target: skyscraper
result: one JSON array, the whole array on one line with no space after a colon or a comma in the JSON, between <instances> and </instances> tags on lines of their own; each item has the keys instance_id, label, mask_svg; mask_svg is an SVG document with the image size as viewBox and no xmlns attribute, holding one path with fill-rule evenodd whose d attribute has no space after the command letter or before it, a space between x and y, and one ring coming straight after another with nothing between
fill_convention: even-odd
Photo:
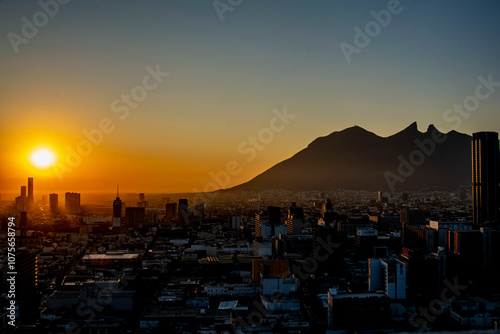
<instances>
[{"instance_id":1,"label":"skyscraper","mask_svg":"<svg viewBox=\"0 0 500 334\"><path fill-rule=\"evenodd\" d=\"M75 214L80 213L81 208L80 207L80 194L78 193L72 193L68 192L66 193L65 194L65 209L67 214Z\"/></svg>"},{"instance_id":2,"label":"skyscraper","mask_svg":"<svg viewBox=\"0 0 500 334\"><path fill-rule=\"evenodd\" d=\"M16 198L15 196L15 206L16 208L19 212L27 210L25 208L25 200L23 200L21 196L17 196Z\"/></svg>"},{"instance_id":3,"label":"skyscraper","mask_svg":"<svg viewBox=\"0 0 500 334\"><path fill-rule=\"evenodd\" d=\"M141 224L145 224L145 208L143 207L126 207L125 210L126 210L125 217L125 226L128 228L139 228Z\"/></svg>"},{"instance_id":4,"label":"skyscraper","mask_svg":"<svg viewBox=\"0 0 500 334\"><path fill-rule=\"evenodd\" d=\"M292 214L287 219L285 223L287 230L287 235L301 235L302 233L303 221L303 217L299 214Z\"/></svg>"},{"instance_id":5,"label":"skyscraper","mask_svg":"<svg viewBox=\"0 0 500 334\"><path fill-rule=\"evenodd\" d=\"M16 206L19 211L25 211L27 208L27 194L26 190L27 190L26 186L21 186L21 193L19 197L16 197Z\"/></svg>"},{"instance_id":6,"label":"skyscraper","mask_svg":"<svg viewBox=\"0 0 500 334\"><path fill-rule=\"evenodd\" d=\"M34 198L33 179L34 178L30 177L28 179L28 196L27 198L28 208L32 208L34 203Z\"/></svg>"},{"instance_id":7,"label":"skyscraper","mask_svg":"<svg viewBox=\"0 0 500 334\"><path fill-rule=\"evenodd\" d=\"M396 259L368 259L368 290L371 291L383 290L391 299L406 299L406 264Z\"/></svg>"},{"instance_id":8,"label":"skyscraper","mask_svg":"<svg viewBox=\"0 0 500 334\"><path fill-rule=\"evenodd\" d=\"M499 178L500 158L498 133L494 132L479 132L473 134L472 145L472 179L473 187L472 191L473 201L473 220L475 224L483 226L489 224L499 223L500 194L499 189L500 176Z\"/></svg>"},{"instance_id":9,"label":"skyscraper","mask_svg":"<svg viewBox=\"0 0 500 334\"><path fill-rule=\"evenodd\" d=\"M174 203L166 203L166 213L165 218L168 222L169 221L175 220L175 218L177 214L177 203L173 202Z\"/></svg>"},{"instance_id":10,"label":"skyscraper","mask_svg":"<svg viewBox=\"0 0 500 334\"><path fill-rule=\"evenodd\" d=\"M322 204L322 217L326 223L327 222L330 223L334 221L336 216L335 210L334 209L333 204L329 198Z\"/></svg>"},{"instance_id":11,"label":"skyscraper","mask_svg":"<svg viewBox=\"0 0 500 334\"><path fill-rule=\"evenodd\" d=\"M240 230L241 226L241 217L237 215L232 215L228 217L229 227L231 229Z\"/></svg>"},{"instance_id":12,"label":"skyscraper","mask_svg":"<svg viewBox=\"0 0 500 334\"><path fill-rule=\"evenodd\" d=\"M189 222L188 207L188 200L186 199L179 199L178 210L178 223L181 225L189 225L190 221Z\"/></svg>"},{"instance_id":13,"label":"skyscraper","mask_svg":"<svg viewBox=\"0 0 500 334\"><path fill-rule=\"evenodd\" d=\"M196 204L194 210L194 216L199 219L202 220L204 217L204 204Z\"/></svg>"},{"instance_id":14,"label":"skyscraper","mask_svg":"<svg viewBox=\"0 0 500 334\"><path fill-rule=\"evenodd\" d=\"M293 214L296 218L303 218L304 216L304 210L302 207L298 207L296 204L296 202L292 202L290 208L289 206L288 214L288 218L291 218Z\"/></svg>"},{"instance_id":15,"label":"skyscraper","mask_svg":"<svg viewBox=\"0 0 500 334\"><path fill-rule=\"evenodd\" d=\"M120 227L121 225L122 211L122 202L120 198L119 197L119 189L117 185L117 196L115 200L113 202L113 227Z\"/></svg>"},{"instance_id":16,"label":"skyscraper","mask_svg":"<svg viewBox=\"0 0 500 334\"><path fill-rule=\"evenodd\" d=\"M277 225L281 224L281 209L280 207L268 206L267 208L267 212L269 216L269 221L271 224L272 225Z\"/></svg>"},{"instance_id":17,"label":"skyscraper","mask_svg":"<svg viewBox=\"0 0 500 334\"><path fill-rule=\"evenodd\" d=\"M255 217L254 223L255 229L255 237L266 236L271 236L272 234L271 226L269 220L269 216L266 210L256 214Z\"/></svg>"},{"instance_id":18,"label":"skyscraper","mask_svg":"<svg viewBox=\"0 0 500 334\"><path fill-rule=\"evenodd\" d=\"M17 271L16 284L16 295L18 294L21 296L26 296L30 294L35 286L37 281L36 272L36 257L37 252L25 249L21 249L16 251L16 267Z\"/></svg>"},{"instance_id":19,"label":"skyscraper","mask_svg":"<svg viewBox=\"0 0 500 334\"><path fill-rule=\"evenodd\" d=\"M49 195L50 209L51 214L54 214L58 212L58 194L54 193L53 193Z\"/></svg>"},{"instance_id":20,"label":"skyscraper","mask_svg":"<svg viewBox=\"0 0 500 334\"><path fill-rule=\"evenodd\" d=\"M145 197L144 193L139 193L139 201L137 203L137 207L145 207L145 209L148 205L149 204L148 201L145 201Z\"/></svg>"}]
</instances>

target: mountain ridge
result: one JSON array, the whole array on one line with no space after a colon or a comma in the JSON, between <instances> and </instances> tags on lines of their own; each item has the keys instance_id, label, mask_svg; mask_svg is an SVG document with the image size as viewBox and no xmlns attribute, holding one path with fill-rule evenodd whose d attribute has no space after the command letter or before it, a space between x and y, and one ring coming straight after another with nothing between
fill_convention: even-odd
<instances>
[{"instance_id":1,"label":"mountain ridge","mask_svg":"<svg viewBox=\"0 0 500 334\"><path fill-rule=\"evenodd\" d=\"M316 138L303 149L286 159L276 164L247 182L225 190L261 190L282 189L295 191L344 189L359 190L391 190L395 191L414 190L424 188L453 189L470 184L470 146L471 136L453 130L447 133L442 133L431 123L425 132L420 132L416 121L406 128L390 136L382 137L357 125ZM401 166L404 160L413 170L409 176Z\"/></svg>"}]
</instances>

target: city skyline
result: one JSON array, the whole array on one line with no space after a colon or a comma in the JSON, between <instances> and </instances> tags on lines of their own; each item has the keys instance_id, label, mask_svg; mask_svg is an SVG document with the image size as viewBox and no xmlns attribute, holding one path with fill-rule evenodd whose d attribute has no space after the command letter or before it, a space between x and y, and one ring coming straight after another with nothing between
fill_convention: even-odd
<instances>
[{"instance_id":1,"label":"city skyline","mask_svg":"<svg viewBox=\"0 0 500 334\"><path fill-rule=\"evenodd\" d=\"M500 131L498 82L500 78L497 16L500 5L494 2L447 1L435 3L377 1L354 4L347 1L310 5L299 1L281 2L243 2L223 12L210 2L196 3L146 1L139 5L131 2L95 1L91 3L57 2L57 12L36 2L1 1L0 6L0 28L4 33L1 50L3 79L0 83L4 98L0 99L1 143L0 192L17 193L20 182L31 176L37 178L37 188L48 192L61 191L96 192L106 188L111 193L117 183L122 184L125 192L196 192L212 181L210 173L225 170L229 161L240 161L241 171L231 177L229 187L243 183L304 148L315 139L356 124L381 136L390 136L417 120L421 128L433 124L444 133L453 130L468 134L481 131ZM28 158L35 148L47 148L56 153L60 179L52 169L35 168ZM240 152L250 147L249 137L257 137L264 128L271 129L272 122L276 131L262 133L267 139L253 159ZM68 165L68 147L76 152L79 146L86 153ZM44 11L48 22L40 21L34 33L23 27L43 18ZM279 122L272 121L282 114L294 115ZM83 141L91 142L90 147L81 146ZM139 97L126 100L123 94Z\"/></svg>"},{"instance_id":2,"label":"city skyline","mask_svg":"<svg viewBox=\"0 0 500 334\"><path fill-rule=\"evenodd\" d=\"M392 0L334 1L274 0L219 0L197 1L169 0L0 0L0 333L173 333L247 334L264 333L494 333L500 330L500 48L500 1L445 0L435 1Z\"/></svg>"}]
</instances>

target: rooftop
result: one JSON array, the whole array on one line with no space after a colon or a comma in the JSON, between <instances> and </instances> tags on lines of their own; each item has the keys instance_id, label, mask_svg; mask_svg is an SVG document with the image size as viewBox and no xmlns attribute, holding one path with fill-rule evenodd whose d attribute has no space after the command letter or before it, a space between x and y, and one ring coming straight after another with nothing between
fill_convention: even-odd
<instances>
[{"instance_id":1,"label":"rooftop","mask_svg":"<svg viewBox=\"0 0 500 334\"><path fill-rule=\"evenodd\" d=\"M115 253L111 254L90 254L86 255L81 259L84 260L133 260L137 258L139 254L134 254L126 253L128 254L120 253Z\"/></svg>"}]
</instances>

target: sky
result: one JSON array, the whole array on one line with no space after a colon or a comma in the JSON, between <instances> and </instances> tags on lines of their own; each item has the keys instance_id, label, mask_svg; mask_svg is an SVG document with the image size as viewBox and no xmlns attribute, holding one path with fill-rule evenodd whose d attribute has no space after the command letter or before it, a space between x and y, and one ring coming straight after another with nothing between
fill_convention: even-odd
<instances>
[{"instance_id":1,"label":"sky","mask_svg":"<svg viewBox=\"0 0 500 334\"><path fill-rule=\"evenodd\" d=\"M234 186L247 181L304 148L316 138L356 125L382 136L390 136L416 121L421 132L431 123L443 132L454 130L469 134L479 131L500 131L500 43L500 3L494 0L474 1L450 0L437 1L267 0L141 0L71 0L2 0L0 7L0 193L14 193L33 176L38 191L113 192L117 184L126 192L194 192ZM40 147L56 153L55 165L44 170L30 163L30 154ZM460 111L453 106L467 105L468 110Z\"/></svg>"}]
</instances>

